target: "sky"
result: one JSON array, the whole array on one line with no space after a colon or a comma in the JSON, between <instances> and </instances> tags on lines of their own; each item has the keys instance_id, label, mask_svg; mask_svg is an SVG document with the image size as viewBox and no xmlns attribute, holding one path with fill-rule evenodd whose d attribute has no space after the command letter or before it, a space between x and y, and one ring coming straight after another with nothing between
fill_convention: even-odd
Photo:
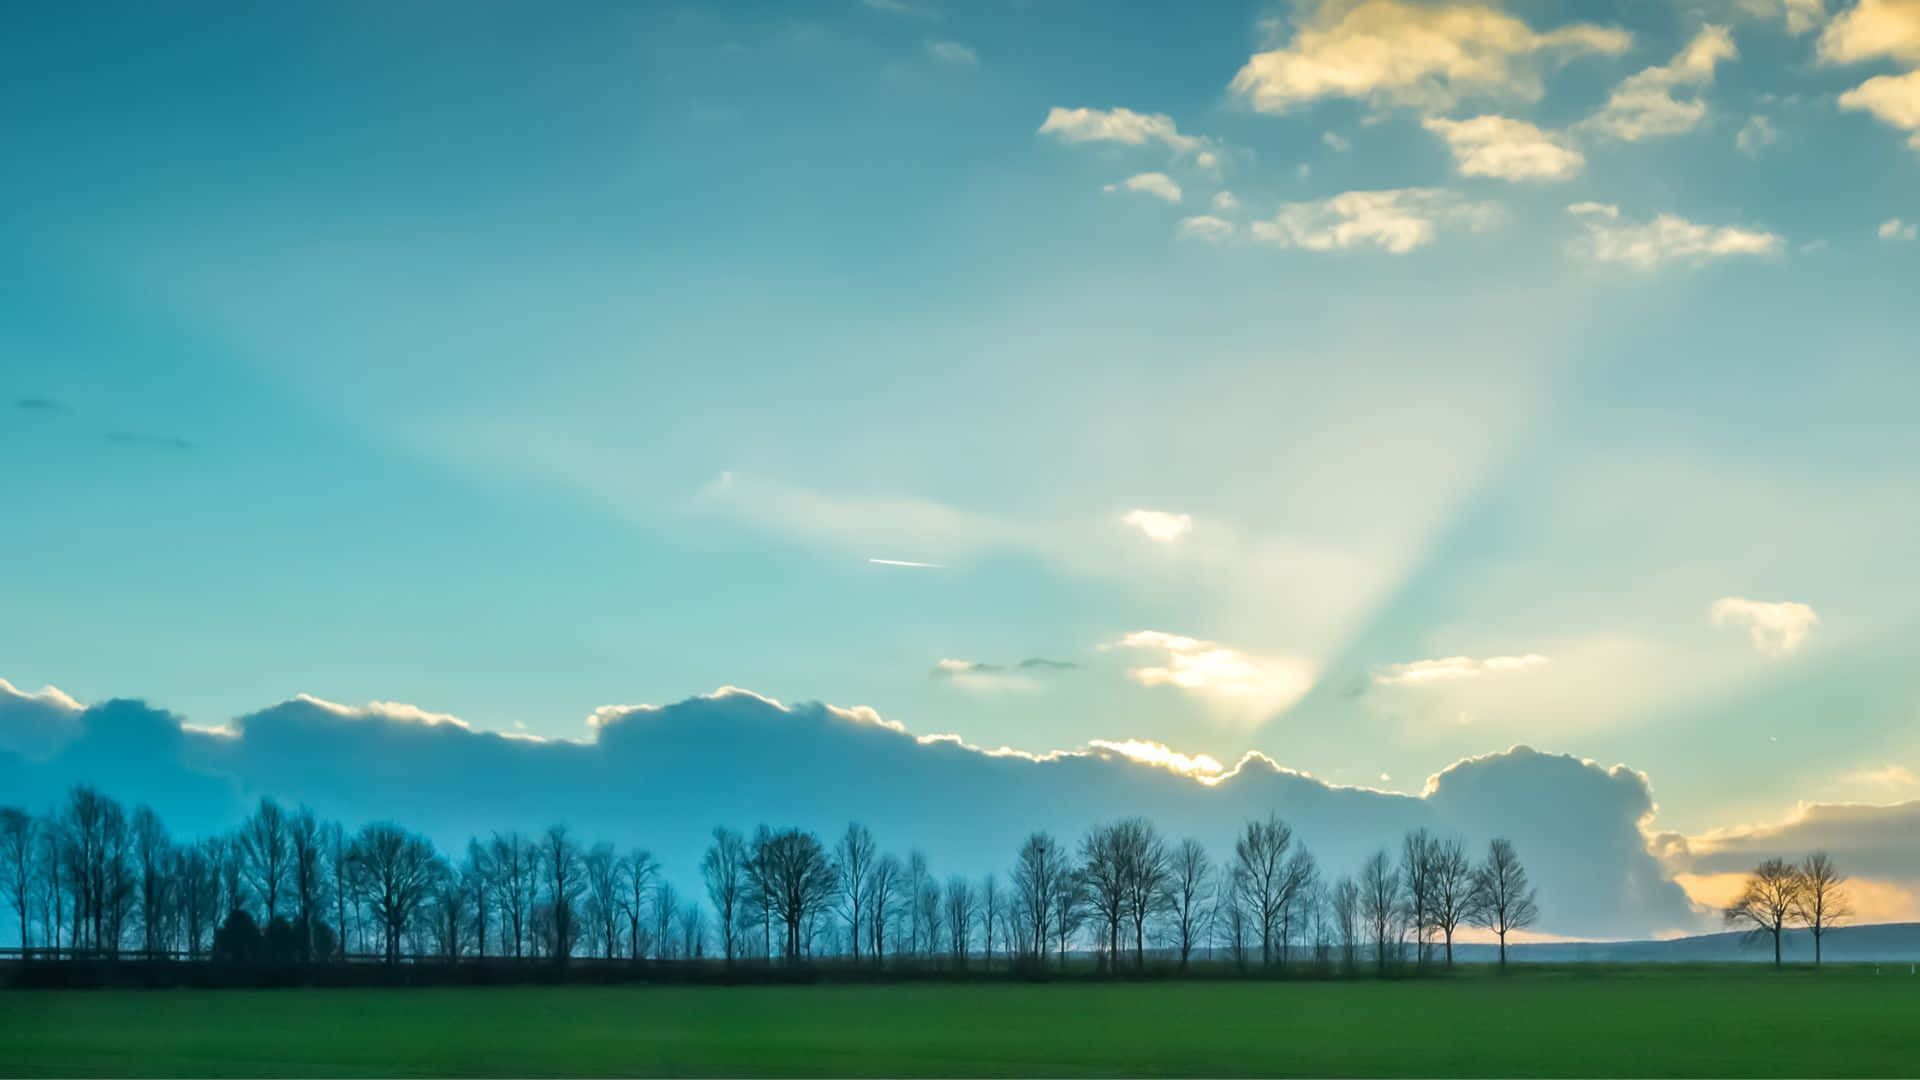
<instances>
[{"instance_id":1,"label":"sky","mask_svg":"<svg viewBox=\"0 0 1920 1080\"><path fill-rule=\"evenodd\" d=\"M351 5L27 5L0 15L0 473L0 715L137 698L199 727L222 727L280 702L401 703L481 732L591 741L600 709L687 701L732 686L775 700L862 708L910 731L1039 754L1136 739L1228 771L1250 750L1326 784L1419 796L1450 765L1521 744L1645 776L1645 837L1747 837L1920 798L1919 594L1909 587L1920 519L1910 480L1920 453L1920 0L1700 0L1696 3L1366 0L1127 6L1048 0L826 0L811 4ZM24 728L6 735L29 762L55 751Z\"/></svg>"}]
</instances>

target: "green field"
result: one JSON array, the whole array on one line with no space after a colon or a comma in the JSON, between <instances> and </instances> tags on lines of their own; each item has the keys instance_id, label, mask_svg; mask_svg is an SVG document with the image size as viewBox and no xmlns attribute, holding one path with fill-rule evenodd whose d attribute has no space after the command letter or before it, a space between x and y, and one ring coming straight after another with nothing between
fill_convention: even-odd
<instances>
[{"instance_id":1,"label":"green field","mask_svg":"<svg viewBox=\"0 0 1920 1080\"><path fill-rule=\"evenodd\" d=\"M1558 970L1395 982L1002 983L791 986L230 991L0 992L0 1073L11 1075L882 1075L1567 1075L1783 1076L1920 1074L1920 981L1902 965L1879 976L1870 968L1780 972L1749 968Z\"/></svg>"}]
</instances>

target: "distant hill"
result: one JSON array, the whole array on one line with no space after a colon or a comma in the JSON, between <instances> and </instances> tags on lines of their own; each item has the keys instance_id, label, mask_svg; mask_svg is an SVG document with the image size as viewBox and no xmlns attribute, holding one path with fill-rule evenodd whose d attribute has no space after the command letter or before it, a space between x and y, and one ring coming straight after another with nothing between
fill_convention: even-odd
<instances>
[{"instance_id":1,"label":"distant hill","mask_svg":"<svg viewBox=\"0 0 1920 1080\"><path fill-rule=\"evenodd\" d=\"M1635 963L1772 962L1771 937L1751 941L1742 930L1666 940L1528 944L1508 947L1509 962L1527 963ZM1837 927L1825 933L1822 958L1829 962L1920 963L1920 922ZM1788 963L1811 963L1814 955L1811 935L1804 930L1792 930L1783 937L1782 957ZM1498 957L1496 946L1467 945L1455 947L1456 958L1468 962L1494 962Z\"/></svg>"}]
</instances>

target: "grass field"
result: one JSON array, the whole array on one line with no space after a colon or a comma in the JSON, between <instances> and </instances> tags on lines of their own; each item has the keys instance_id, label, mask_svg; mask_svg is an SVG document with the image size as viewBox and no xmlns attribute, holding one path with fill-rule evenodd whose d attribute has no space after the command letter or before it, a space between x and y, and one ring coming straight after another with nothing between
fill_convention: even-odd
<instances>
[{"instance_id":1,"label":"grass field","mask_svg":"<svg viewBox=\"0 0 1920 1080\"><path fill-rule=\"evenodd\" d=\"M0 1074L13 1075L945 1075L1638 1075L1723 1076L1920 1075L1920 980L1902 965L1878 976L1869 968L1775 972L1750 968L1555 970L1397 982L1253 982L827 985L792 987L583 987L383 990L8 992L0 995Z\"/></svg>"}]
</instances>

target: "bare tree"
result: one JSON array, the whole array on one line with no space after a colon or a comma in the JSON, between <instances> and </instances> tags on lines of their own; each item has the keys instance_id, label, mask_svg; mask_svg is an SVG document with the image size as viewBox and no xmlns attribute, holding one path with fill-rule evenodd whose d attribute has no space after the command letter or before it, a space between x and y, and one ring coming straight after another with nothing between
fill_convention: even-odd
<instances>
[{"instance_id":1,"label":"bare tree","mask_svg":"<svg viewBox=\"0 0 1920 1080\"><path fill-rule=\"evenodd\" d=\"M1426 828L1417 828L1406 833L1403 842L1399 873L1404 890L1409 926L1415 936L1416 962L1422 966L1426 965L1426 952L1434 905L1435 855L1437 843Z\"/></svg>"},{"instance_id":2,"label":"bare tree","mask_svg":"<svg viewBox=\"0 0 1920 1080\"><path fill-rule=\"evenodd\" d=\"M859 964L864 911L870 898L868 892L872 868L876 855L876 847L871 834L864 825L851 822L835 847L835 871L842 915L847 924L849 949L855 967Z\"/></svg>"},{"instance_id":3,"label":"bare tree","mask_svg":"<svg viewBox=\"0 0 1920 1080\"><path fill-rule=\"evenodd\" d=\"M1044 964L1056 906L1072 875L1068 859L1056 840L1047 832L1035 832L1029 836L1020 849L1013 874L1014 900L1021 913L1023 943L1037 963Z\"/></svg>"},{"instance_id":4,"label":"bare tree","mask_svg":"<svg viewBox=\"0 0 1920 1080\"><path fill-rule=\"evenodd\" d=\"M659 867L648 850L635 848L622 860L619 870L622 886L620 902L621 912L628 925L628 959L637 962L645 957L643 922L643 913L647 891L659 875Z\"/></svg>"},{"instance_id":5,"label":"bare tree","mask_svg":"<svg viewBox=\"0 0 1920 1080\"><path fill-rule=\"evenodd\" d=\"M1487 859L1475 872L1474 882L1475 900L1473 907L1475 923L1498 935L1500 964L1504 971L1507 961L1507 937L1510 931L1523 929L1533 924L1538 916L1536 894L1512 844L1504 838L1496 838L1490 842Z\"/></svg>"},{"instance_id":6,"label":"bare tree","mask_svg":"<svg viewBox=\"0 0 1920 1080\"><path fill-rule=\"evenodd\" d=\"M889 926L889 910L903 876L901 864L895 856L888 854L879 857L873 864L867 888L868 925L867 930L870 949L877 969L884 966L887 930Z\"/></svg>"},{"instance_id":7,"label":"bare tree","mask_svg":"<svg viewBox=\"0 0 1920 1080\"><path fill-rule=\"evenodd\" d=\"M1119 938L1127 907L1127 873L1119 825L1102 825L1091 828L1082 842L1077 877L1084 894L1086 904L1105 929L1103 940L1109 970L1117 972L1119 965Z\"/></svg>"},{"instance_id":8,"label":"bare tree","mask_svg":"<svg viewBox=\"0 0 1920 1080\"><path fill-rule=\"evenodd\" d=\"M1278 926L1280 946L1276 954L1283 968L1288 961L1296 929L1310 924L1319 891L1319 874L1316 858L1302 846L1287 861L1283 882L1283 901L1280 909Z\"/></svg>"},{"instance_id":9,"label":"bare tree","mask_svg":"<svg viewBox=\"0 0 1920 1080\"><path fill-rule=\"evenodd\" d=\"M1375 947L1377 969L1382 975L1386 971L1388 943L1394 938L1396 919L1400 909L1400 879L1386 852L1382 849L1371 855L1363 865L1359 888L1363 919Z\"/></svg>"},{"instance_id":10,"label":"bare tree","mask_svg":"<svg viewBox=\"0 0 1920 1080\"><path fill-rule=\"evenodd\" d=\"M1170 894L1175 925L1180 971L1188 971L1189 959L1204 928L1212 891L1210 860L1203 845L1196 839L1189 838L1182 841L1172 854L1170 869Z\"/></svg>"},{"instance_id":11,"label":"bare tree","mask_svg":"<svg viewBox=\"0 0 1920 1080\"><path fill-rule=\"evenodd\" d=\"M919 936L924 945L924 955L930 962L936 960L940 951L940 937L942 929L942 910L941 889L937 880L930 873L922 884L914 904L913 917L920 927Z\"/></svg>"},{"instance_id":12,"label":"bare tree","mask_svg":"<svg viewBox=\"0 0 1920 1080\"><path fill-rule=\"evenodd\" d=\"M738 833L723 827L716 827L713 832L713 840L702 859L701 870L708 896L714 907L720 923L719 930L726 964L731 967L737 956L737 932L741 917L741 903L746 886L748 853L744 839Z\"/></svg>"},{"instance_id":13,"label":"bare tree","mask_svg":"<svg viewBox=\"0 0 1920 1080\"><path fill-rule=\"evenodd\" d=\"M1276 815L1271 815L1264 821L1249 821L1236 841L1234 869L1243 901L1250 905L1250 912L1259 934L1262 966L1269 967L1273 960L1273 942L1282 912L1293 897L1285 858L1292 841L1292 830Z\"/></svg>"},{"instance_id":14,"label":"bare tree","mask_svg":"<svg viewBox=\"0 0 1920 1080\"><path fill-rule=\"evenodd\" d=\"M963 876L954 875L947 882L944 895L944 905L950 957L957 968L964 968L968 965L972 931L977 912L977 898L972 884Z\"/></svg>"},{"instance_id":15,"label":"bare tree","mask_svg":"<svg viewBox=\"0 0 1920 1080\"><path fill-rule=\"evenodd\" d=\"M1456 837L1433 842L1430 850L1431 862L1431 877L1430 888L1432 924L1444 939L1446 967L1453 967L1453 941L1456 930L1473 916L1478 897L1474 877L1474 869L1465 851L1464 841Z\"/></svg>"},{"instance_id":16,"label":"bare tree","mask_svg":"<svg viewBox=\"0 0 1920 1080\"><path fill-rule=\"evenodd\" d=\"M238 835L243 869L264 910L265 922L269 923L276 917L279 899L286 882L290 860L289 832L286 812L270 798L263 798L254 814L243 823Z\"/></svg>"},{"instance_id":17,"label":"bare tree","mask_svg":"<svg viewBox=\"0 0 1920 1080\"><path fill-rule=\"evenodd\" d=\"M674 921L680 905L675 888L670 880L660 876L655 882L652 906L654 913L654 926L650 933L655 957L662 960L674 959L676 948Z\"/></svg>"},{"instance_id":18,"label":"bare tree","mask_svg":"<svg viewBox=\"0 0 1920 1080\"><path fill-rule=\"evenodd\" d=\"M832 864L818 837L795 827L767 835L765 842L757 842L752 863L763 895L767 898L772 915L783 924L785 931L785 956L790 964L797 964L801 956L801 930L804 923L831 899L835 883Z\"/></svg>"},{"instance_id":19,"label":"bare tree","mask_svg":"<svg viewBox=\"0 0 1920 1080\"><path fill-rule=\"evenodd\" d=\"M339 960L344 961L348 952L348 916L351 903L357 920L359 907L350 857L352 847L343 827L336 822L328 822L323 833L323 842L332 883L336 916L336 927L339 943ZM218 856L210 852L209 861L217 875Z\"/></svg>"},{"instance_id":20,"label":"bare tree","mask_svg":"<svg viewBox=\"0 0 1920 1080\"><path fill-rule=\"evenodd\" d=\"M1330 905L1336 939L1342 950L1344 968L1350 973L1356 968L1358 946L1364 935L1361 889L1352 878L1343 876L1335 882L1330 893Z\"/></svg>"},{"instance_id":21,"label":"bare tree","mask_svg":"<svg viewBox=\"0 0 1920 1080\"><path fill-rule=\"evenodd\" d=\"M565 824L557 824L549 827L539 851L540 876L547 893L551 935L551 958L558 964L564 965L571 955L577 934L576 909L582 874L578 846L570 838Z\"/></svg>"},{"instance_id":22,"label":"bare tree","mask_svg":"<svg viewBox=\"0 0 1920 1080\"><path fill-rule=\"evenodd\" d=\"M1145 927L1149 919L1166 905L1172 872L1170 855L1156 828L1145 818L1135 817L1121 823L1120 829L1124 871L1126 908L1134 932L1135 968L1144 972Z\"/></svg>"},{"instance_id":23,"label":"bare tree","mask_svg":"<svg viewBox=\"0 0 1920 1080\"><path fill-rule=\"evenodd\" d=\"M1060 888L1056 891L1052 923L1056 946L1055 953L1061 971L1066 971L1070 938L1081 926L1087 909L1086 890L1082 876L1074 871L1063 850L1062 853Z\"/></svg>"},{"instance_id":24,"label":"bare tree","mask_svg":"<svg viewBox=\"0 0 1920 1080\"><path fill-rule=\"evenodd\" d=\"M618 858L611 844L601 843L589 850L581 860L586 884L587 906L593 925L593 936L598 939L604 960L612 960L618 951L619 929L622 918L621 903L625 893L623 876L624 862Z\"/></svg>"},{"instance_id":25,"label":"bare tree","mask_svg":"<svg viewBox=\"0 0 1920 1080\"><path fill-rule=\"evenodd\" d=\"M169 879L167 872L172 843L167 831L157 814L150 807L142 806L136 809L132 822L143 939L143 951L148 958L157 958L164 948L163 933L163 913L168 903Z\"/></svg>"},{"instance_id":26,"label":"bare tree","mask_svg":"<svg viewBox=\"0 0 1920 1080\"><path fill-rule=\"evenodd\" d=\"M472 893L476 957L483 960L487 957L489 914L496 900L496 872L487 847L474 838L470 838L462 871Z\"/></svg>"},{"instance_id":27,"label":"bare tree","mask_svg":"<svg viewBox=\"0 0 1920 1080\"><path fill-rule=\"evenodd\" d=\"M34 816L17 807L0 807L0 884L17 916L22 955L29 955L32 943L29 933L29 916L35 872L35 850L39 835L39 824Z\"/></svg>"},{"instance_id":28,"label":"bare tree","mask_svg":"<svg viewBox=\"0 0 1920 1080\"><path fill-rule=\"evenodd\" d=\"M1815 947L1815 965L1822 962L1822 940L1826 930L1850 917L1852 912L1844 887L1845 878L1825 851L1817 851L1807 856L1799 866L1800 887L1794 903L1794 917L1809 930Z\"/></svg>"},{"instance_id":29,"label":"bare tree","mask_svg":"<svg viewBox=\"0 0 1920 1080\"><path fill-rule=\"evenodd\" d=\"M384 933L384 955L388 964L397 963L402 935L412 924L435 884L435 856L430 843L392 823L373 823L362 828L356 836L349 857L352 872Z\"/></svg>"},{"instance_id":30,"label":"bare tree","mask_svg":"<svg viewBox=\"0 0 1920 1080\"><path fill-rule=\"evenodd\" d=\"M703 912L697 902L689 902L681 905L678 917L678 926L681 954L684 959L693 960L701 958L704 954L705 933Z\"/></svg>"},{"instance_id":31,"label":"bare tree","mask_svg":"<svg viewBox=\"0 0 1920 1080\"><path fill-rule=\"evenodd\" d=\"M995 925L1004 906L997 876L989 872L984 879L980 892L980 918L983 934L983 962L986 970L991 971L993 962Z\"/></svg>"},{"instance_id":32,"label":"bare tree","mask_svg":"<svg viewBox=\"0 0 1920 1080\"><path fill-rule=\"evenodd\" d=\"M927 857L921 851L915 850L909 852L901 885L901 909L905 912L908 935L907 955L917 959L921 954L921 923L917 916L919 898L929 874Z\"/></svg>"},{"instance_id":33,"label":"bare tree","mask_svg":"<svg viewBox=\"0 0 1920 1080\"><path fill-rule=\"evenodd\" d=\"M324 882L322 825L312 810L303 805L287 823L288 874L297 906L297 947L300 960L305 963L312 959L315 941L314 924L323 899L322 892Z\"/></svg>"},{"instance_id":34,"label":"bare tree","mask_svg":"<svg viewBox=\"0 0 1920 1080\"><path fill-rule=\"evenodd\" d=\"M1749 876L1741 894L1724 912L1724 919L1729 925L1745 923L1751 926L1750 936L1771 935L1776 966L1781 965L1781 939L1786 923L1801 902L1802 883L1798 869L1784 859L1771 858L1762 862Z\"/></svg>"}]
</instances>

